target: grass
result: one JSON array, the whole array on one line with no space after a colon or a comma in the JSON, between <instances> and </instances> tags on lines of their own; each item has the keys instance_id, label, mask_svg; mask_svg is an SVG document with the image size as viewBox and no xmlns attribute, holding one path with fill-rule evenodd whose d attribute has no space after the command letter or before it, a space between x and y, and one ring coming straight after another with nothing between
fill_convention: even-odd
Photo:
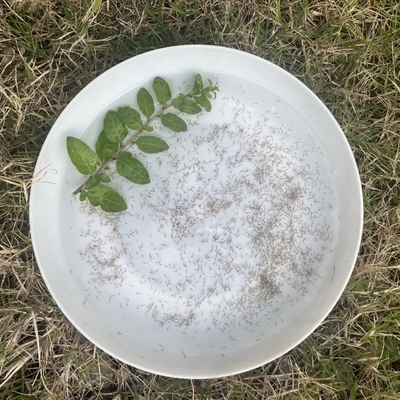
<instances>
[{"instance_id":1,"label":"grass","mask_svg":"<svg viewBox=\"0 0 400 400\"><path fill-rule=\"evenodd\" d=\"M98 12L93 12L91 1L75 0L51 1L4 0L0 4L0 364L0 399L367 399L400 399L400 165L400 6L396 0L294 0L174 0L102 1ZM167 378L140 371L111 358L89 342L68 322L50 296L38 270L31 245L28 218L29 192L34 166L42 144L55 120L71 99L87 84L107 69L132 56L160 47L190 43L216 44L245 50L276 63L296 76L312 89L328 106L345 132L357 161L363 186L365 217L363 240L354 273L342 297L330 315L314 333L297 347L277 360L250 372L226 378L200 381Z\"/></svg>"}]
</instances>

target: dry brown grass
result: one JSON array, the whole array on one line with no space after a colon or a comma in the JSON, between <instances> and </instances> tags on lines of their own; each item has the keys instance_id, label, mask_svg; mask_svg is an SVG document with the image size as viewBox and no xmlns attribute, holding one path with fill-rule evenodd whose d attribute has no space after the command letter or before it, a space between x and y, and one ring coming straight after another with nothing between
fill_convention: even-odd
<instances>
[{"instance_id":1,"label":"dry brown grass","mask_svg":"<svg viewBox=\"0 0 400 400\"><path fill-rule=\"evenodd\" d=\"M400 210L399 206L400 66L400 8L396 1L360 0L336 1L240 0L104 1L98 13L92 13L90 1L67 0L63 1L7 0L0 3L0 344L0 399L344 399L399 399L400 383ZM365 199L365 228L359 257L352 279L337 306L319 329L293 351L273 362L248 373L222 379L195 381L166 378L140 371L109 357L89 342L68 322L50 296L37 268L31 245L28 220L29 191L35 162L47 133L59 114L73 97L91 80L117 63L139 53L164 46L185 43L218 44L251 52L274 62L296 75L324 100L344 129L359 165Z\"/></svg>"}]
</instances>

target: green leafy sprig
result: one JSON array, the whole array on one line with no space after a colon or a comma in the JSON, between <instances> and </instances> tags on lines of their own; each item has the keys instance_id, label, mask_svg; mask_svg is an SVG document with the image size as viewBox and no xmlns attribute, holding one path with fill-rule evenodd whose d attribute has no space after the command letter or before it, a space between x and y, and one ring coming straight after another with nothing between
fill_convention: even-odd
<instances>
[{"instance_id":1,"label":"green leafy sprig","mask_svg":"<svg viewBox=\"0 0 400 400\"><path fill-rule=\"evenodd\" d=\"M66 140L68 154L73 164L81 174L87 176L86 180L73 192L74 196L78 194L81 201L88 199L93 206L100 206L105 212L120 212L127 209L127 204L120 194L108 185L111 179L106 172L110 163L115 161L118 174L134 183L143 185L150 182L150 177L146 167L127 150L134 145L141 151L148 154L158 153L166 150L170 147L165 141L155 136L141 134L154 131L151 125L158 118L165 127L175 132L185 132L188 128L186 122L174 112L178 111L187 114L198 114L204 110L208 112L211 110L211 100L215 97L219 87L210 81L208 86L204 86L201 75L197 74L194 78L193 90L186 94L181 93L177 97L172 98L170 87L166 81L160 77L155 78L152 85L156 100L146 88L142 87L137 93L137 101L140 111L128 106L120 107L116 110L111 110L106 113L103 123L103 129L98 136L94 150L80 139L70 136Z\"/></svg>"}]
</instances>

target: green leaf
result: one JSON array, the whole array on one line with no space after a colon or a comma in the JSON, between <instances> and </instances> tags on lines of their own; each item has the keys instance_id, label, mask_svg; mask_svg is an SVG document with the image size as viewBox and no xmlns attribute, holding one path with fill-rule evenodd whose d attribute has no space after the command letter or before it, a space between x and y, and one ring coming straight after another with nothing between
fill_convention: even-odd
<instances>
[{"instance_id":1,"label":"green leaf","mask_svg":"<svg viewBox=\"0 0 400 400\"><path fill-rule=\"evenodd\" d=\"M197 114L201 112L203 110L197 104L190 100L185 98L184 95L180 94L177 98L173 99L172 102L173 107L174 107L180 111L189 114Z\"/></svg>"},{"instance_id":2,"label":"green leaf","mask_svg":"<svg viewBox=\"0 0 400 400\"><path fill-rule=\"evenodd\" d=\"M110 177L104 173L101 173L97 175L97 176L101 182L105 182L106 183L111 181Z\"/></svg>"},{"instance_id":3,"label":"green leaf","mask_svg":"<svg viewBox=\"0 0 400 400\"><path fill-rule=\"evenodd\" d=\"M145 125L145 127L144 125L142 129L145 131L150 132L152 132L154 130L151 126L147 125Z\"/></svg>"},{"instance_id":4,"label":"green leaf","mask_svg":"<svg viewBox=\"0 0 400 400\"><path fill-rule=\"evenodd\" d=\"M106 182L104 183L110 182L110 177L103 173L99 173L101 174L96 175L89 179L84 189L87 190L89 190L98 185L102 182Z\"/></svg>"},{"instance_id":5,"label":"green leaf","mask_svg":"<svg viewBox=\"0 0 400 400\"><path fill-rule=\"evenodd\" d=\"M143 152L151 154L161 152L166 150L169 148L168 144L164 141L156 137L150 136L142 136L137 139L136 144L139 148Z\"/></svg>"},{"instance_id":6,"label":"green leaf","mask_svg":"<svg viewBox=\"0 0 400 400\"><path fill-rule=\"evenodd\" d=\"M169 113L161 116L161 121L163 125L169 128L175 132L183 132L187 131L187 126L186 122L176 115L171 113Z\"/></svg>"},{"instance_id":7,"label":"green leaf","mask_svg":"<svg viewBox=\"0 0 400 400\"><path fill-rule=\"evenodd\" d=\"M194 86L192 90L193 93L196 94L200 94L202 89L203 89L203 82L202 78L200 74L196 74L194 78Z\"/></svg>"},{"instance_id":8,"label":"green leaf","mask_svg":"<svg viewBox=\"0 0 400 400\"><path fill-rule=\"evenodd\" d=\"M160 104L165 105L171 98L171 93L170 88L168 84L163 78L157 77L156 77L153 83L153 88L156 95L157 99Z\"/></svg>"},{"instance_id":9,"label":"green leaf","mask_svg":"<svg viewBox=\"0 0 400 400\"><path fill-rule=\"evenodd\" d=\"M86 192L88 198L90 202L93 206L100 206L103 211L110 212L119 212L123 211L127 209L127 205L124 199L113 189L107 186L95 186L90 190Z\"/></svg>"},{"instance_id":10,"label":"green leaf","mask_svg":"<svg viewBox=\"0 0 400 400\"><path fill-rule=\"evenodd\" d=\"M97 154L85 143L81 140L77 138L69 136L66 140L67 144L67 151L70 158L72 162L79 172L84 175L89 175L94 173L101 162Z\"/></svg>"},{"instance_id":11,"label":"green leaf","mask_svg":"<svg viewBox=\"0 0 400 400\"><path fill-rule=\"evenodd\" d=\"M79 201L83 201L86 200L87 196L87 194L85 190L82 190L80 193L79 199L81 200Z\"/></svg>"},{"instance_id":12,"label":"green leaf","mask_svg":"<svg viewBox=\"0 0 400 400\"><path fill-rule=\"evenodd\" d=\"M118 156L116 165L118 173L122 176L134 183L141 184L146 184L150 182L150 178L147 170L140 161L132 157L132 155L128 152L123 152Z\"/></svg>"},{"instance_id":13,"label":"green leaf","mask_svg":"<svg viewBox=\"0 0 400 400\"><path fill-rule=\"evenodd\" d=\"M219 90L218 84L213 85L212 81L209 79L208 78L209 85L207 93L206 91L206 96L209 98L215 99L216 97L216 92L220 91Z\"/></svg>"},{"instance_id":14,"label":"green leaf","mask_svg":"<svg viewBox=\"0 0 400 400\"><path fill-rule=\"evenodd\" d=\"M119 107L117 111L117 114L120 120L127 126L131 129L134 130L139 130L143 125L140 114L138 111L128 106L124 107Z\"/></svg>"},{"instance_id":15,"label":"green leaf","mask_svg":"<svg viewBox=\"0 0 400 400\"><path fill-rule=\"evenodd\" d=\"M119 143L123 141L127 135L128 131L124 123L120 120L116 111L108 111L104 119L104 131L108 139L112 142Z\"/></svg>"},{"instance_id":16,"label":"green leaf","mask_svg":"<svg viewBox=\"0 0 400 400\"><path fill-rule=\"evenodd\" d=\"M194 98L195 103L201 106L208 112L210 112L212 107L211 108L211 103L208 98L204 95L197 97Z\"/></svg>"},{"instance_id":17,"label":"green leaf","mask_svg":"<svg viewBox=\"0 0 400 400\"><path fill-rule=\"evenodd\" d=\"M90 178L85 186L85 190L89 190L96 186L101 182L98 176L93 176L95 177Z\"/></svg>"},{"instance_id":18,"label":"green leaf","mask_svg":"<svg viewBox=\"0 0 400 400\"><path fill-rule=\"evenodd\" d=\"M114 142L111 142L106 135L104 131L102 131L99 135L98 139L95 146L96 151L99 157L103 163L109 159L114 156L118 149L118 143Z\"/></svg>"},{"instance_id":19,"label":"green leaf","mask_svg":"<svg viewBox=\"0 0 400 400\"><path fill-rule=\"evenodd\" d=\"M155 110L154 104L154 101L152 97L148 91L144 88L141 88L138 92L137 97L137 101L140 109L144 115L149 119L154 112Z\"/></svg>"}]
</instances>

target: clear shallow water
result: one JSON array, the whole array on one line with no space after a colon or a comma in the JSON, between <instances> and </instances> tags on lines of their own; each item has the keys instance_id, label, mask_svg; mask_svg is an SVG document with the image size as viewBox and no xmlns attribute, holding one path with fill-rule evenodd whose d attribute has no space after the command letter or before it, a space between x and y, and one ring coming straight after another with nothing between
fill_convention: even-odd
<instances>
[{"instance_id":1,"label":"clear shallow water","mask_svg":"<svg viewBox=\"0 0 400 400\"><path fill-rule=\"evenodd\" d=\"M212 113L193 118L188 132L180 134L166 132L159 126L154 133L167 141L171 149L159 155L138 155L148 168L152 181L149 185L139 186L117 178L116 182L130 205L126 213L110 216L77 202L70 204L71 212L62 235L75 251L64 256L70 258L71 271L81 291L86 293L85 307L90 307L120 332L161 351L194 355L224 354L273 336L304 312L320 282L332 268L332 253L337 232L335 227L337 204L335 196L335 177L327 153L308 123L286 103L260 87L219 75L221 94L213 104ZM91 123L87 131L98 131L101 118ZM127 93L118 103L130 102L131 93Z\"/></svg>"}]
</instances>

